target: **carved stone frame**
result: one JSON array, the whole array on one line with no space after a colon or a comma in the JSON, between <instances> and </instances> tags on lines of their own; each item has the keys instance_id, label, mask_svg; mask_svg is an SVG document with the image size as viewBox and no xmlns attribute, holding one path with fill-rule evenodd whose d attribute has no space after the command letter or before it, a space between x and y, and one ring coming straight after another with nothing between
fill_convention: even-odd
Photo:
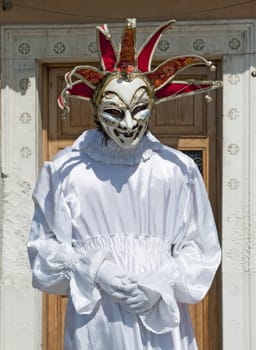
<instances>
[{"instance_id":1,"label":"carved stone frame","mask_svg":"<svg viewBox=\"0 0 256 350\"><path fill-rule=\"evenodd\" d=\"M41 295L31 288L31 279L25 246L33 209L31 195L37 176L40 163L42 133L39 102L39 62L83 60L97 60L95 40L95 25L85 25L39 26L1 26L1 161L0 208L1 214L0 297L0 350L19 348L30 350L40 349L41 339ZM173 55L193 53L223 60L223 162L222 235L223 257L222 271L223 285L223 350L256 349L256 336L254 330L256 311L255 297L256 293L256 181L256 124L255 113L256 109L255 46L255 20L230 20L226 21L197 21L179 22L174 30L165 35L159 43L155 59L161 60ZM139 46L158 23L141 24L138 33ZM123 24L116 24L111 26L114 39L119 36Z\"/></svg>"}]
</instances>

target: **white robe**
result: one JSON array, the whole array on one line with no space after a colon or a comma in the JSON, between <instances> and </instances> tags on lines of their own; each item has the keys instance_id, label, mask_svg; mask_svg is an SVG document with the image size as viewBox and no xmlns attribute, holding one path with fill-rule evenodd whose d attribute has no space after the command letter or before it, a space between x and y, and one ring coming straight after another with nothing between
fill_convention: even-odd
<instances>
[{"instance_id":1,"label":"white robe","mask_svg":"<svg viewBox=\"0 0 256 350\"><path fill-rule=\"evenodd\" d=\"M82 134L73 145L58 153L53 161L45 163L33 195L35 203L35 212L29 238L28 249L33 275L33 287L49 293L68 295L65 332L65 350L193 350L197 348L186 304L199 302L206 294L211 284L220 261L220 250L214 221L207 194L200 174L194 162L184 154L163 145L149 133L145 135L137 147L130 150L122 150L110 139L106 144L100 131L92 130ZM160 293L161 297L151 310L139 315L127 312L95 283L95 276L104 259L110 259L132 274L145 273L140 285Z\"/></svg>"}]
</instances>

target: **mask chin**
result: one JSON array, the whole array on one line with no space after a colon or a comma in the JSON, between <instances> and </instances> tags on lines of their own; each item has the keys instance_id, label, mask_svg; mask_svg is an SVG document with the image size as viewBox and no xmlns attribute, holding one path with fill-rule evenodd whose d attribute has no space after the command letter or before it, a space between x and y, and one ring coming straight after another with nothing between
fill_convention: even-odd
<instances>
[{"instance_id":1,"label":"mask chin","mask_svg":"<svg viewBox=\"0 0 256 350\"><path fill-rule=\"evenodd\" d=\"M124 80L118 77L111 80L105 86L102 92L102 96L98 104L98 120L106 134L120 147L125 149L129 149L137 146L147 129L153 106L153 99L150 92L150 86L142 78L137 77L130 81Z\"/></svg>"}]
</instances>

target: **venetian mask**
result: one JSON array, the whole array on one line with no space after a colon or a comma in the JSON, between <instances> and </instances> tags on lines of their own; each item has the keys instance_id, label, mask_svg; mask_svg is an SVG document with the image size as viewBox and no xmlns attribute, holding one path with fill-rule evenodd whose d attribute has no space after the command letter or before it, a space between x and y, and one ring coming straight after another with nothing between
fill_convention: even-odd
<instances>
[{"instance_id":1,"label":"venetian mask","mask_svg":"<svg viewBox=\"0 0 256 350\"><path fill-rule=\"evenodd\" d=\"M148 83L144 79L137 77L131 80L126 80L121 77L115 77L106 83L105 87L102 89L101 96L97 104L98 108L98 120L106 133L116 144L123 148L131 148L136 146L144 135L148 125L152 111L153 103L152 93Z\"/></svg>"}]
</instances>

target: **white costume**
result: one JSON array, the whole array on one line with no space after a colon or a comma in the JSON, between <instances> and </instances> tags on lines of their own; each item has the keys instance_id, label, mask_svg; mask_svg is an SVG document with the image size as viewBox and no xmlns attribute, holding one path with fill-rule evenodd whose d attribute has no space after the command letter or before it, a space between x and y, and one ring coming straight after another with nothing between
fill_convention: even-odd
<instances>
[{"instance_id":1,"label":"white costume","mask_svg":"<svg viewBox=\"0 0 256 350\"><path fill-rule=\"evenodd\" d=\"M130 150L121 149L111 139L105 144L103 134L99 131L94 130L83 133L72 147L60 152L54 160L45 164L34 192L36 208L31 230L28 247L33 271L33 286L46 292L69 295L66 319L65 342L65 350L129 350L133 349L190 350L197 349L188 313L186 304L199 302L207 292L220 261L220 251L215 226L206 191L197 167L192 160L180 152L164 146L149 133L145 135L137 147ZM95 276L104 259L109 259L121 266L132 275L140 275L138 285L160 293L161 297L152 309L139 315L124 310L121 305L100 289L95 280Z\"/></svg>"},{"instance_id":2,"label":"white costume","mask_svg":"<svg viewBox=\"0 0 256 350\"><path fill-rule=\"evenodd\" d=\"M76 141L73 146L60 152L52 162L45 163L34 192L35 210L28 246L34 287L46 292L68 295L64 350L193 350L197 349L186 304L199 302L208 291L220 261L220 250L215 226L207 194L198 169L191 159L179 152L164 146L147 131L153 105L161 100L212 90L220 86L221 82L173 81L177 74L192 65L202 64L214 69L212 63L199 56L183 56L168 60L150 71L152 54L163 32L173 26L173 20L161 25L135 56L135 19L129 19L123 33L121 49L117 53L106 25L98 27L98 41L102 70L89 66L77 66L65 76L66 85L58 101L61 108L68 111L68 98L74 96L92 101L98 123L103 129L84 132Z\"/></svg>"}]
</instances>

